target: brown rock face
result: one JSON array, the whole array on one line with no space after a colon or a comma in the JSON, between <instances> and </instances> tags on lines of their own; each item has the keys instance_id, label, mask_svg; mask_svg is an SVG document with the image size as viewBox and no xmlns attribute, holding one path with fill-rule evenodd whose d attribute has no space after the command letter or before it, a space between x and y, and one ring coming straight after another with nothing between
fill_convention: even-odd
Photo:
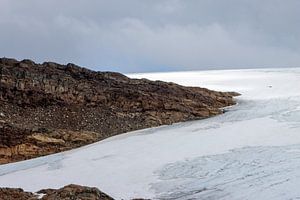
<instances>
[{"instance_id":1,"label":"brown rock face","mask_svg":"<svg viewBox=\"0 0 300 200\"><path fill-rule=\"evenodd\" d=\"M67 150L97 141L103 137L100 133L85 131L73 131L56 129L50 130L44 128L42 129L25 129L19 128L15 125L10 125L7 123L0 123L0 136L1 140L0 151L0 163L5 163L27 159L34 158L38 156L42 156Z\"/></svg>"},{"instance_id":2,"label":"brown rock face","mask_svg":"<svg viewBox=\"0 0 300 200\"><path fill-rule=\"evenodd\" d=\"M118 134L134 130L189 120L200 119L223 113L220 108L235 104L233 97L237 93L211 91L207 89L195 87L186 87L171 83L141 79L131 79L121 74L112 72L96 72L70 64L64 65L48 62L41 64L37 64L29 60L18 61L13 59L1 58L0 63L0 164L17 161L62 151L88 144Z\"/></svg>"},{"instance_id":3,"label":"brown rock face","mask_svg":"<svg viewBox=\"0 0 300 200\"><path fill-rule=\"evenodd\" d=\"M29 192L25 192L21 189L4 188L0 188L0 199L7 200L34 200L39 199L34 194Z\"/></svg>"},{"instance_id":4,"label":"brown rock face","mask_svg":"<svg viewBox=\"0 0 300 200\"><path fill-rule=\"evenodd\" d=\"M73 185L69 185L57 190L49 189L39 191L38 193L44 194L46 195L40 199L45 200L68 200L72 199L77 200L112 200L114 199L104 193L102 193L99 189L95 188L81 186L72 184Z\"/></svg>"},{"instance_id":5,"label":"brown rock face","mask_svg":"<svg viewBox=\"0 0 300 200\"><path fill-rule=\"evenodd\" d=\"M113 198L112 198L99 190L100 189L94 188L81 186L72 184L56 190L54 189L48 189L42 190L36 193L36 194L28 192L23 191L22 189L4 188L0 188L0 199L7 200L39 200L37 199L46 200L113 200Z\"/></svg>"}]
</instances>

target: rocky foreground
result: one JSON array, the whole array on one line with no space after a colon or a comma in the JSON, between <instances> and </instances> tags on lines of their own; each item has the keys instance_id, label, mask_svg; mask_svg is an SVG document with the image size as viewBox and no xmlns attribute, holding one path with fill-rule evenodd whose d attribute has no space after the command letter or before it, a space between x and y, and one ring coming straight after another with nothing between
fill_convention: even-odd
<instances>
[{"instance_id":1,"label":"rocky foreground","mask_svg":"<svg viewBox=\"0 0 300 200\"><path fill-rule=\"evenodd\" d=\"M85 187L77 185L72 184L59 189L46 189L36 192L38 193L26 192L21 189L4 188L0 188L0 199L5 200L39 200L37 199L46 200L114 200L111 197L97 189L98 188Z\"/></svg>"}]
</instances>

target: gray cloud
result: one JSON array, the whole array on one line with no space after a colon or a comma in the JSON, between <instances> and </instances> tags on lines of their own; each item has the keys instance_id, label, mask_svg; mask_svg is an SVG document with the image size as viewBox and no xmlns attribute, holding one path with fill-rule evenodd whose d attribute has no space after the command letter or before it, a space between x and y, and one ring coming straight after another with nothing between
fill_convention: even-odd
<instances>
[{"instance_id":1,"label":"gray cloud","mask_svg":"<svg viewBox=\"0 0 300 200\"><path fill-rule=\"evenodd\" d=\"M300 1L296 0L158 0L111 0L107 1L101 0L42 0L28 0L24 1L12 0L0 0L0 56L23 58L30 58L38 62L49 60L62 63L73 62L97 70L111 70L124 72L159 71L236 68L267 67L291 67L300 65L300 15L299 11Z\"/></svg>"}]
</instances>

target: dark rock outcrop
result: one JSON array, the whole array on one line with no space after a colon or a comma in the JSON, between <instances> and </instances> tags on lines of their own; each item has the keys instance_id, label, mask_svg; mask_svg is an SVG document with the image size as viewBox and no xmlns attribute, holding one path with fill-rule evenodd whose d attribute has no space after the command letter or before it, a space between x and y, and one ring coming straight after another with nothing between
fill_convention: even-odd
<instances>
[{"instance_id":1,"label":"dark rock outcrop","mask_svg":"<svg viewBox=\"0 0 300 200\"><path fill-rule=\"evenodd\" d=\"M94 188L81 186L72 184L64 187L60 189L45 189L40 191L36 193L26 192L21 189L7 188L0 188L0 199L7 200L39 200L37 199L44 200L112 200L114 199L99 190L100 189Z\"/></svg>"},{"instance_id":2,"label":"dark rock outcrop","mask_svg":"<svg viewBox=\"0 0 300 200\"><path fill-rule=\"evenodd\" d=\"M23 190L19 188L18 189L10 188L0 188L0 199L7 200L34 200L38 199L37 196L30 192L26 192Z\"/></svg>"},{"instance_id":3,"label":"dark rock outcrop","mask_svg":"<svg viewBox=\"0 0 300 200\"><path fill-rule=\"evenodd\" d=\"M134 130L189 120L200 119L223 113L221 108L235 104L233 97L237 93L211 91L207 89L195 87L186 87L171 83L141 79L131 79L121 74L113 72L96 72L70 64L64 65L48 62L37 64L29 60L18 61L13 59L1 58L0 63L0 164L23 160L66 150L88 144L118 134Z\"/></svg>"}]
</instances>

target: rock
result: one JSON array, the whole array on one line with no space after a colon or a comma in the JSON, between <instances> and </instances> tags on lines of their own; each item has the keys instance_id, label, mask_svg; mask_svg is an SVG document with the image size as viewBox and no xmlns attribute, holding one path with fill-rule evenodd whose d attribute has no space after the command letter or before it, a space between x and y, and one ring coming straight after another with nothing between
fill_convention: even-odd
<instances>
[{"instance_id":1,"label":"rock","mask_svg":"<svg viewBox=\"0 0 300 200\"><path fill-rule=\"evenodd\" d=\"M23 129L13 125L10 125L4 122L2 125L0 123L0 164L3 164L16 161L42 156L67 150L97 141L102 137L99 133L84 131L53 130L45 129L44 128L31 130L27 129Z\"/></svg>"},{"instance_id":2,"label":"rock","mask_svg":"<svg viewBox=\"0 0 300 200\"><path fill-rule=\"evenodd\" d=\"M5 117L5 114L1 112L0 113L0 117Z\"/></svg>"},{"instance_id":3,"label":"rock","mask_svg":"<svg viewBox=\"0 0 300 200\"><path fill-rule=\"evenodd\" d=\"M32 193L28 192L25 192L21 189L4 188L0 188L0 199L5 200L36 200L38 199L37 196Z\"/></svg>"},{"instance_id":4,"label":"rock","mask_svg":"<svg viewBox=\"0 0 300 200\"><path fill-rule=\"evenodd\" d=\"M33 140L37 140L35 141L43 144L49 144L47 143L51 144L62 145L66 142L64 140L60 139L58 139L54 138L39 134L34 134L28 137L28 138Z\"/></svg>"},{"instance_id":5,"label":"rock","mask_svg":"<svg viewBox=\"0 0 300 200\"><path fill-rule=\"evenodd\" d=\"M72 184L59 189L47 189L37 192L37 194L32 193L28 192L24 192L22 189L4 188L0 188L0 199L7 200L39 200L37 199L46 200L112 200L114 199L102 192L98 189L97 188L87 187Z\"/></svg>"},{"instance_id":6,"label":"rock","mask_svg":"<svg viewBox=\"0 0 300 200\"><path fill-rule=\"evenodd\" d=\"M46 195L41 198L43 200L71 200L69 199L76 200L113 200L113 198L112 198L99 190L100 189L88 187L86 187L72 184L57 190L49 189L39 191L38 193L44 194Z\"/></svg>"},{"instance_id":7,"label":"rock","mask_svg":"<svg viewBox=\"0 0 300 200\"><path fill-rule=\"evenodd\" d=\"M0 111L0 164L22 160L67 150L101 140L114 135L139 129L185 121L205 118L223 113L222 108L235 104L233 97L239 94L232 92L219 92L197 87L186 87L175 84L158 81L152 81L145 79L131 79L119 73L113 72L95 72L72 64L62 65L51 62L46 62L42 64L37 64L30 60L19 61L6 58L0 58Z\"/></svg>"}]
</instances>

